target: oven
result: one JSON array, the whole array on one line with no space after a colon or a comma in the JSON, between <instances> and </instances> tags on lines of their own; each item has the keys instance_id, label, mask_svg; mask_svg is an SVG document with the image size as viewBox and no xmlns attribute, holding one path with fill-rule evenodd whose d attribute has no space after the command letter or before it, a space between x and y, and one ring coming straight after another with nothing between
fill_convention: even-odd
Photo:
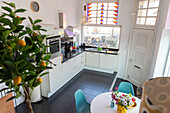
<instances>
[{"instance_id":1,"label":"oven","mask_svg":"<svg viewBox=\"0 0 170 113\"><path fill-rule=\"evenodd\" d=\"M56 35L58 36L51 36L46 38L46 42L47 46L51 46L49 47L48 47L47 51L50 52L51 52L52 57L50 58L53 58L61 55L61 39L60 35Z\"/></svg>"}]
</instances>

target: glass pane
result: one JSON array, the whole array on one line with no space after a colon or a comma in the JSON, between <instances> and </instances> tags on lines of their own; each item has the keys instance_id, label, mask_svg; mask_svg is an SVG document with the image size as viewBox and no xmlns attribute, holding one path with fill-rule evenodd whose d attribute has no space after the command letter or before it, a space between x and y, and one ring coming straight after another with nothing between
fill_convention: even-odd
<instances>
[{"instance_id":1,"label":"glass pane","mask_svg":"<svg viewBox=\"0 0 170 113\"><path fill-rule=\"evenodd\" d=\"M146 21L146 25L155 25L156 23L156 18L147 18Z\"/></svg>"},{"instance_id":2,"label":"glass pane","mask_svg":"<svg viewBox=\"0 0 170 113\"><path fill-rule=\"evenodd\" d=\"M144 9L146 10L138 10L138 16L146 16L146 11L148 10Z\"/></svg>"},{"instance_id":3,"label":"glass pane","mask_svg":"<svg viewBox=\"0 0 170 113\"><path fill-rule=\"evenodd\" d=\"M158 10L158 8L154 9L148 9L148 13L147 16L157 16Z\"/></svg>"},{"instance_id":4,"label":"glass pane","mask_svg":"<svg viewBox=\"0 0 170 113\"><path fill-rule=\"evenodd\" d=\"M145 23L145 19L147 18L137 18L137 20L136 24L144 25Z\"/></svg>"},{"instance_id":5,"label":"glass pane","mask_svg":"<svg viewBox=\"0 0 170 113\"><path fill-rule=\"evenodd\" d=\"M108 10L118 10L118 3L109 3Z\"/></svg>"},{"instance_id":6,"label":"glass pane","mask_svg":"<svg viewBox=\"0 0 170 113\"><path fill-rule=\"evenodd\" d=\"M98 3L98 10L107 10L107 3Z\"/></svg>"},{"instance_id":7,"label":"glass pane","mask_svg":"<svg viewBox=\"0 0 170 113\"><path fill-rule=\"evenodd\" d=\"M97 18L97 24L106 24L106 18Z\"/></svg>"},{"instance_id":8,"label":"glass pane","mask_svg":"<svg viewBox=\"0 0 170 113\"><path fill-rule=\"evenodd\" d=\"M107 20L107 24L117 25L117 18L108 18Z\"/></svg>"},{"instance_id":9,"label":"glass pane","mask_svg":"<svg viewBox=\"0 0 170 113\"><path fill-rule=\"evenodd\" d=\"M119 42L120 32L121 28L119 27L105 27L89 26L84 26L84 41L87 46L97 46L106 47L106 46L110 48L118 48Z\"/></svg>"},{"instance_id":10,"label":"glass pane","mask_svg":"<svg viewBox=\"0 0 170 113\"><path fill-rule=\"evenodd\" d=\"M159 7L159 4L160 0L150 0L149 5L149 7Z\"/></svg>"},{"instance_id":11,"label":"glass pane","mask_svg":"<svg viewBox=\"0 0 170 113\"><path fill-rule=\"evenodd\" d=\"M98 17L106 17L107 15L107 11L98 11Z\"/></svg>"},{"instance_id":12,"label":"glass pane","mask_svg":"<svg viewBox=\"0 0 170 113\"><path fill-rule=\"evenodd\" d=\"M98 12L95 11L87 11L87 16L90 17L96 17L96 13Z\"/></svg>"},{"instance_id":13,"label":"glass pane","mask_svg":"<svg viewBox=\"0 0 170 113\"><path fill-rule=\"evenodd\" d=\"M139 8L147 8L148 4L148 0L142 0L144 1L140 1L139 4Z\"/></svg>"},{"instance_id":14,"label":"glass pane","mask_svg":"<svg viewBox=\"0 0 170 113\"><path fill-rule=\"evenodd\" d=\"M87 10L97 10L97 3L90 3L88 4L87 5Z\"/></svg>"},{"instance_id":15,"label":"glass pane","mask_svg":"<svg viewBox=\"0 0 170 113\"><path fill-rule=\"evenodd\" d=\"M90 23L88 24L96 24L96 18L89 18L88 22Z\"/></svg>"},{"instance_id":16,"label":"glass pane","mask_svg":"<svg viewBox=\"0 0 170 113\"><path fill-rule=\"evenodd\" d=\"M116 11L108 11L108 17L117 17L118 13L117 15Z\"/></svg>"}]
</instances>

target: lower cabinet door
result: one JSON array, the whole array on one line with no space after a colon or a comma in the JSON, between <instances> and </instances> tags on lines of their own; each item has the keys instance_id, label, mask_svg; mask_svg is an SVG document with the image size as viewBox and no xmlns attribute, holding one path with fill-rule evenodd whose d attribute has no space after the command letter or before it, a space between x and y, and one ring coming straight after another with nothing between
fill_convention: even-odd
<instances>
[{"instance_id":1,"label":"lower cabinet door","mask_svg":"<svg viewBox=\"0 0 170 113\"><path fill-rule=\"evenodd\" d=\"M104 54L100 54L99 67L99 68L109 70L114 70L114 55Z\"/></svg>"},{"instance_id":2,"label":"lower cabinet door","mask_svg":"<svg viewBox=\"0 0 170 113\"><path fill-rule=\"evenodd\" d=\"M53 69L49 69L49 73L50 83L50 88L51 92L52 92L59 88L61 84L60 71L60 67L61 59L62 58L58 57L57 58L50 60L55 64L57 65L55 67L52 63L51 66Z\"/></svg>"},{"instance_id":3,"label":"lower cabinet door","mask_svg":"<svg viewBox=\"0 0 170 113\"><path fill-rule=\"evenodd\" d=\"M50 81L51 87L50 85L52 92L59 88L61 84L60 77L60 70L59 66L55 66L54 68L53 66L53 69L49 71L50 79L51 83Z\"/></svg>"},{"instance_id":4,"label":"lower cabinet door","mask_svg":"<svg viewBox=\"0 0 170 113\"><path fill-rule=\"evenodd\" d=\"M86 52L86 66L93 67L94 67L98 68L99 64L99 53L91 52Z\"/></svg>"}]
</instances>

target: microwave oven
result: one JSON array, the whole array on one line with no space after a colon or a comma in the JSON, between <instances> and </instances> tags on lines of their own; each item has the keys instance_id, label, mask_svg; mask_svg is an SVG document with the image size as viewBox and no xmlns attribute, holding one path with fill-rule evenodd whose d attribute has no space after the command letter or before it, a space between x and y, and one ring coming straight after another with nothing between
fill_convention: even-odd
<instances>
[{"instance_id":1,"label":"microwave oven","mask_svg":"<svg viewBox=\"0 0 170 113\"><path fill-rule=\"evenodd\" d=\"M51 52L51 56L52 54L51 58L53 58L61 55L61 36L59 35L55 36L50 36L46 38L46 45L49 46L51 46L47 48L47 52Z\"/></svg>"}]
</instances>

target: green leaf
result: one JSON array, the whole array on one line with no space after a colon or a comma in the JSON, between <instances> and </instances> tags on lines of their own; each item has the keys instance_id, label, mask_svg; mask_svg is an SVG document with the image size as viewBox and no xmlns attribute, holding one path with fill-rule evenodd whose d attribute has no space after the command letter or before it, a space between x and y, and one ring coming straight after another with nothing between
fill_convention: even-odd
<instances>
[{"instance_id":1,"label":"green leaf","mask_svg":"<svg viewBox=\"0 0 170 113\"><path fill-rule=\"evenodd\" d=\"M14 42L10 44L12 50L17 44Z\"/></svg>"},{"instance_id":2,"label":"green leaf","mask_svg":"<svg viewBox=\"0 0 170 113\"><path fill-rule=\"evenodd\" d=\"M20 18L22 21L26 19L25 17L22 17Z\"/></svg>"},{"instance_id":3,"label":"green leaf","mask_svg":"<svg viewBox=\"0 0 170 113\"><path fill-rule=\"evenodd\" d=\"M0 27L0 31L3 31L7 29L1 26Z\"/></svg>"},{"instance_id":4,"label":"green leaf","mask_svg":"<svg viewBox=\"0 0 170 113\"><path fill-rule=\"evenodd\" d=\"M15 31L13 32L17 33L23 30L24 26L22 25L18 25Z\"/></svg>"},{"instance_id":5,"label":"green leaf","mask_svg":"<svg viewBox=\"0 0 170 113\"><path fill-rule=\"evenodd\" d=\"M36 75L36 72L32 71L28 71L30 72L26 72L23 74L35 75Z\"/></svg>"},{"instance_id":6,"label":"green leaf","mask_svg":"<svg viewBox=\"0 0 170 113\"><path fill-rule=\"evenodd\" d=\"M18 9L14 12L16 13L25 12L27 10L25 9Z\"/></svg>"},{"instance_id":7,"label":"green leaf","mask_svg":"<svg viewBox=\"0 0 170 113\"><path fill-rule=\"evenodd\" d=\"M14 25L17 26L21 23L21 19L19 19L15 18L13 22Z\"/></svg>"},{"instance_id":8,"label":"green leaf","mask_svg":"<svg viewBox=\"0 0 170 113\"><path fill-rule=\"evenodd\" d=\"M32 53L33 51L36 55L37 54L40 52L40 48L38 46L34 45L32 49Z\"/></svg>"},{"instance_id":9,"label":"green leaf","mask_svg":"<svg viewBox=\"0 0 170 113\"><path fill-rule=\"evenodd\" d=\"M11 8L2 6L2 10L3 9L9 12L12 12Z\"/></svg>"},{"instance_id":10,"label":"green leaf","mask_svg":"<svg viewBox=\"0 0 170 113\"><path fill-rule=\"evenodd\" d=\"M25 37L26 44L28 45L32 45L32 41L29 37Z\"/></svg>"},{"instance_id":11,"label":"green leaf","mask_svg":"<svg viewBox=\"0 0 170 113\"><path fill-rule=\"evenodd\" d=\"M14 63L12 61L6 60L4 61L2 61L2 63L7 65L10 66L14 66Z\"/></svg>"},{"instance_id":12,"label":"green leaf","mask_svg":"<svg viewBox=\"0 0 170 113\"><path fill-rule=\"evenodd\" d=\"M30 21L32 25L33 23L33 22L32 18L28 16L28 17Z\"/></svg>"},{"instance_id":13,"label":"green leaf","mask_svg":"<svg viewBox=\"0 0 170 113\"><path fill-rule=\"evenodd\" d=\"M34 77L36 76L29 75L31 76L27 76L25 79L25 83L26 81L30 81L36 78Z\"/></svg>"},{"instance_id":14,"label":"green leaf","mask_svg":"<svg viewBox=\"0 0 170 113\"><path fill-rule=\"evenodd\" d=\"M28 34L31 34L32 32L32 30L28 27L26 27L26 30Z\"/></svg>"},{"instance_id":15,"label":"green leaf","mask_svg":"<svg viewBox=\"0 0 170 113\"><path fill-rule=\"evenodd\" d=\"M42 20L40 19L36 19L34 22L34 24L36 24L42 22Z\"/></svg>"},{"instance_id":16,"label":"green leaf","mask_svg":"<svg viewBox=\"0 0 170 113\"><path fill-rule=\"evenodd\" d=\"M18 91L19 91L20 87L18 85L14 85L14 89Z\"/></svg>"},{"instance_id":17,"label":"green leaf","mask_svg":"<svg viewBox=\"0 0 170 113\"><path fill-rule=\"evenodd\" d=\"M23 32L19 33L18 37L22 37L23 36L28 33L26 32L28 31L21 31Z\"/></svg>"},{"instance_id":18,"label":"green leaf","mask_svg":"<svg viewBox=\"0 0 170 113\"><path fill-rule=\"evenodd\" d=\"M39 76L41 77L45 75L49 74L49 72L44 72L46 73L43 73Z\"/></svg>"},{"instance_id":19,"label":"green leaf","mask_svg":"<svg viewBox=\"0 0 170 113\"><path fill-rule=\"evenodd\" d=\"M21 96L21 92L19 91L16 92L16 97L14 98L19 98Z\"/></svg>"},{"instance_id":20,"label":"green leaf","mask_svg":"<svg viewBox=\"0 0 170 113\"><path fill-rule=\"evenodd\" d=\"M15 18L15 13L14 12L10 12L9 16L12 18Z\"/></svg>"},{"instance_id":21,"label":"green leaf","mask_svg":"<svg viewBox=\"0 0 170 113\"><path fill-rule=\"evenodd\" d=\"M26 46L22 47L20 51L22 52L32 48L32 46Z\"/></svg>"},{"instance_id":22,"label":"green leaf","mask_svg":"<svg viewBox=\"0 0 170 113\"><path fill-rule=\"evenodd\" d=\"M39 30L47 32L47 30L43 29L39 29Z\"/></svg>"},{"instance_id":23,"label":"green leaf","mask_svg":"<svg viewBox=\"0 0 170 113\"><path fill-rule=\"evenodd\" d=\"M5 18L1 19L0 18L0 22L4 23L6 25L10 25L11 27L11 21L9 19Z\"/></svg>"},{"instance_id":24,"label":"green leaf","mask_svg":"<svg viewBox=\"0 0 170 113\"><path fill-rule=\"evenodd\" d=\"M38 53L36 56L36 62L39 63L41 59L42 55L42 53Z\"/></svg>"},{"instance_id":25,"label":"green leaf","mask_svg":"<svg viewBox=\"0 0 170 113\"><path fill-rule=\"evenodd\" d=\"M10 31L8 30L4 32L3 31L2 40L5 44L7 44L7 38L9 35Z\"/></svg>"},{"instance_id":26,"label":"green leaf","mask_svg":"<svg viewBox=\"0 0 170 113\"><path fill-rule=\"evenodd\" d=\"M5 102L7 102L16 98L16 96L13 96L10 98Z\"/></svg>"},{"instance_id":27,"label":"green leaf","mask_svg":"<svg viewBox=\"0 0 170 113\"><path fill-rule=\"evenodd\" d=\"M50 53L49 55L46 55L43 59L43 60L48 61L51 57Z\"/></svg>"},{"instance_id":28,"label":"green leaf","mask_svg":"<svg viewBox=\"0 0 170 113\"><path fill-rule=\"evenodd\" d=\"M15 8L15 4L13 3L8 3L4 1L2 2L4 3L14 8Z\"/></svg>"},{"instance_id":29,"label":"green leaf","mask_svg":"<svg viewBox=\"0 0 170 113\"><path fill-rule=\"evenodd\" d=\"M36 87L42 83L38 81L34 83L33 86L34 87Z\"/></svg>"}]
</instances>

